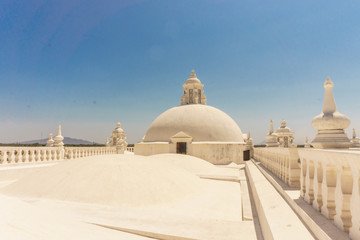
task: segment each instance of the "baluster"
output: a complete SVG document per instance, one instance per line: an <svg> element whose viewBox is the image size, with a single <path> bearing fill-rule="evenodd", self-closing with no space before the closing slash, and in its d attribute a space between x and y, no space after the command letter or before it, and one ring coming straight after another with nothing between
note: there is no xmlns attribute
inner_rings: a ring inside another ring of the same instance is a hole
<svg viewBox="0 0 360 240"><path fill-rule="evenodd" d="M302 159L301 164L301 174L300 178L301 184L301 191L300 193L303 198L305 198L306 190L306 183L307 167L307 161L304 157L304 159Z"/></svg>
<svg viewBox="0 0 360 240"><path fill-rule="evenodd" d="M65 159L72 159L72 152L69 148L69 150L66 150Z"/></svg>
<svg viewBox="0 0 360 240"><path fill-rule="evenodd" d="M4 159L5 151L1 150L0 151L0 164L4 164L5 160L4 162L5 157Z"/></svg>
<svg viewBox="0 0 360 240"><path fill-rule="evenodd" d="M278 155L279 155L280 171L280 178L283 182L284 180L284 166L283 155L279 153Z"/></svg>
<svg viewBox="0 0 360 240"><path fill-rule="evenodd" d="M35 162L39 161L39 152L36 148L34 151L34 158Z"/></svg>
<svg viewBox="0 0 360 240"><path fill-rule="evenodd" d="M2 153L1 152L2 157L1 164L4 165L8 164L8 151L5 149L1 151Z"/></svg>
<svg viewBox="0 0 360 240"><path fill-rule="evenodd" d="M281 180L281 164L280 157L278 153L275 153L276 165L277 175Z"/></svg>
<svg viewBox="0 0 360 240"><path fill-rule="evenodd" d="M20 154L20 150L18 149L17 148L14 152L15 156L15 163L18 163L19 161Z"/></svg>
<svg viewBox="0 0 360 240"><path fill-rule="evenodd" d="M326 171L324 175L326 177L323 186L324 188L325 182L326 184L325 192L323 188L323 201L327 204L324 204L321 210L322 214L326 216L329 219L333 220L336 213L335 197L335 193L337 182L337 175L336 168L332 165L327 165L326 167Z"/></svg>
<svg viewBox="0 0 360 240"><path fill-rule="evenodd" d="M283 182L284 180L284 166L283 155L281 154L279 154L280 171L280 178Z"/></svg>
<svg viewBox="0 0 360 240"><path fill-rule="evenodd" d="M13 155L12 150L8 150L6 153L7 157L5 160L8 164L12 163L12 153Z"/></svg>
<svg viewBox="0 0 360 240"><path fill-rule="evenodd" d="M45 159L45 151L43 150L39 150L40 160L42 163Z"/></svg>
<svg viewBox="0 0 360 240"><path fill-rule="evenodd" d="M346 167L342 166L340 177L341 183L340 182L342 197L341 199L341 196L337 196L338 202L340 202L339 207L341 207L341 212L340 216L336 215L335 218L335 223L340 227L346 232L349 232L349 229L352 225L351 219L352 217L350 210L350 201L352 193L353 185L353 178L350 167ZM342 204L341 205L341 201L342 199Z"/></svg>
<svg viewBox="0 0 360 240"><path fill-rule="evenodd" d="M53 149L49 151L50 155L50 159L52 160L55 160L55 149L54 151Z"/></svg>
<svg viewBox="0 0 360 240"><path fill-rule="evenodd" d="M26 151L24 150L19 150L19 159L21 163L26 162Z"/></svg>
<svg viewBox="0 0 360 240"><path fill-rule="evenodd" d="M305 196L305 200L311 205L312 205L314 198L314 164L313 160L310 160L308 166L308 172L306 180L307 189L307 193Z"/></svg>
<svg viewBox="0 0 360 240"><path fill-rule="evenodd" d="M282 159L282 179L286 184L286 155L282 154L281 157L282 157L281 161Z"/></svg>
<svg viewBox="0 0 360 240"><path fill-rule="evenodd" d="M351 203L350 209L352 214L352 226L349 230L349 235L351 239L360 239L360 213L359 215L360 209L360 180L359 167L355 165L352 170L353 180L353 186L351 199L350 203Z"/></svg>
<svg viewBox="0 0 360 240"><path fill-rule="evenodd" d="M316 210L321 211L321 209L323 205L322 192L323 174L323 169L321 161L320 160L317 164L314 181L314 200L313 205Z"/></svg>
<svg viewBox="0 0 360 240"><path fill-rule="evenodd" d="M46 150L46 160L49 161L50 159L50 151L48 150Z"/></svg>
<svg viewBox="0 0 360 240"><path fill-rule="evenodd" d="M33 150L30 150L29 148L28 153L28 160L29 162L33 162Z"/></svg>
<svg viewBox="0 0 360 240"><path fill-rule="evenodd" d="M60 152L61 152L59 148L57 150L56 148L55 155L55 160L60 160Z"/></svg>
<svg viewBox="0 0 360 240"><path fill-rule="evenodd" d="M290 156L286 156L286 183L289 185L291 185L290 178L290 170L291 172L290 165Z"/></svg>

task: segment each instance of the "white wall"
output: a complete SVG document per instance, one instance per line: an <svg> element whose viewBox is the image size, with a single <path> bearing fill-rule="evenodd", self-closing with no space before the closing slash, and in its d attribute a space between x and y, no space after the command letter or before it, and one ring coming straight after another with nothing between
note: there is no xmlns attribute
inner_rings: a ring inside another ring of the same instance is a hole
<svg viewBox="0 0 360 240"><path fill-rule="evenodd" d="M228 164L234 162L238 164L243 162L243 151L248 149L245 144L237 143L223 143L215 142L217 143L205 142L194 142L187 145L187 154L193 156L203 159L210 162L214 164ZM176 143L170 143L162 142L160 143L141 143L135 144L135 154L145 156L164 153L176 153Z"/></svg>

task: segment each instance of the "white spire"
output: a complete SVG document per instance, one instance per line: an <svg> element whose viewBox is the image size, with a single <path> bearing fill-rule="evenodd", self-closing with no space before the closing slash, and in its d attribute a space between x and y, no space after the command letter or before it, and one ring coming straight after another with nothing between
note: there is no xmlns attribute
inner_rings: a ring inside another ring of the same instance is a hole
<svg viewBox="0 0 360 240"><path fill-rule="evenodd" d="M336 106L332 89L334 84L328 76L324 84L325 94L322 113L314 118L312 121L312 127L319 131L312 142L312 146L315 148L349 148L350 144L350 140L346 135L344 131L350 124L350 119L345 115L338 112Z"/></svg>
<svg viewBox="0 0 360 240"><path fill-rule="evenodd" d="M355 139L356 137L355 127L354 129L353 127L353 133L352 138Z"/></svg>
<svg viewBox="0 0 360 240"><path fill-rule="evenodd" d="M269 134L272 134L274 131L273 124L273 120L271 120L270 123L270 129Z"/></svg>
<svg viewBox="0 0 360 240"><path fill-rule="evenodd" d="M266 142L266 147L277 147L279 146L278 139L277 141L278 135L275 133L274 132L273 122L274 121L270 120L270 130L268 134L266 136L267 141Z"/></svg>
<svg viewBox="0 0 360 240"><path fill-rule="evenodd" d="M323 107L323 112L325 115L332 114L335 112L336 112L336 106L335 102L332 87L333 89L334 84L328 76L324 84L325 92L324 102Z"/></svg>
<svg viewBox="0 0 360 240"><path fill-rule="evenodd" d="M63 141L64 137L61 134L61 125L58 125L57 135L55 136L54 141L54 146L58 147L62 147L64 145Z"/></svg>
<svg viewBox="0 0 360 240"><path fill-rule="evenodd" d="M197 77L194 70L192 70L192 71L189 78L193 78L197 79Z"/></svg>
<svg viewBox="0 0 360 240"><path fill-rule="evenodd" d="M355 128L353 128L353 135L351 141L351 147L354 148L360 148L360 139L357 137L356 136Z"/></svg>
<svg viewBox="0 0 360 240"><path fill-rule="evenodd" d="M58 125L57 136L61 136L61 125Z"/></svg>

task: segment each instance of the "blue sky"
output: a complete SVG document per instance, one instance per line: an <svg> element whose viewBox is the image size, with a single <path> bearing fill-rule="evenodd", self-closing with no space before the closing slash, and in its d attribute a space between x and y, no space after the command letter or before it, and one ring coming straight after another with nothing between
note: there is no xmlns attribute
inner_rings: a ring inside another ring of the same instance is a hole
<svg viewBox="0 0 360 240"><path fill-rule="evenodd" d="M230 115L239 125L243 132L251 131L255 143L263 141L269 128L269 121L273 118L275 127L279 127L281 119L285 119L294 132L297 143L303 143L306 135L312 140L316 132L311 126L311 119L321 112L324 92L323 83L329 75L335 84L334 92L338 110L348 116L352 122L349 129L354 127L360 132L360 43L360 3L356 1L210 1L120 1L66 0L11 1L3 0L0 5L0 142L14 142L45 137L51 132L55 133L58 124L62 124L63 135L103 143L119 120L128 135L128 143L134 143L141 140L152 121L163 111L179 104L182 93L182 85L194 68L199 79L203 82L208 104L217 107Z"/></svg>

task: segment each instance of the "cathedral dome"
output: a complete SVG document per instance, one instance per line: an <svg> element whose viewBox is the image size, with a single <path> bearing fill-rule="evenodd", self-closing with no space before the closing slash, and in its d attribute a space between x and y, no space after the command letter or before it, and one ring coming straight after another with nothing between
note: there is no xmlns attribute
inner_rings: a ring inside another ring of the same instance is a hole
<svg viewBox="0 0 360 240"><path fill-rule="evenodd" d="M237 142L244 143L243 136L241 130L235 121L225 113L218 109L207 105L197 104L191 104L187 105L183 105L172 108L166 111L156 118L151 125L146 134L143 141L146 142L169 142L171 137L181 131L189 135L193 138L193 142Z"/></svg>

